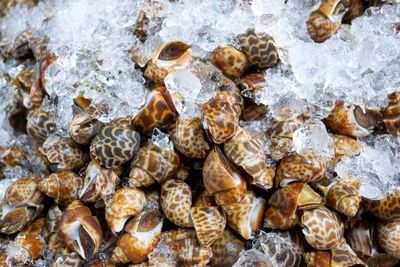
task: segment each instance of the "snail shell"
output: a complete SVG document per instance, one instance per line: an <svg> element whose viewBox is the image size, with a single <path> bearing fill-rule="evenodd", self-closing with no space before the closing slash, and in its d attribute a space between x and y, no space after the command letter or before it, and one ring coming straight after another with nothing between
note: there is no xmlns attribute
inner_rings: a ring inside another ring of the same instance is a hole
<svg viewBox="0 0 400 267"><path fill-rule="evenodd" d="M26 156L25 152L16 146L14 145L9 145L11 146L7 146L0 149L0 162L2 162L9 166L13 167L19 165L17 166L22 166L23 162L26 158Z"/></svg>
<svg viewBox="0 0 400 267"><path fill-rule="evenodd" d="M190 210L192 203L192 195L190 187L183 181L171 179L165 182L164 182L161 188L161 206L167 219L179 226L184 227L192 227L193 224L190 218Z"/></svg>
<svg viewBox="0 0 400 267"><path fill-rule="evenodd" d="M263 149L256 139L251 136L247 131L240 127L238 127L237 131L231 139L227 140L224 144L224 150L228 158L238 166L243 168L243 169L251 178L249 183L254 184L266 190L270 189L273 185L273 179L275 175L275 172L270 170L265 166L266 162L266 157Z"/></svg>
<svg viewBox="0 0 400 267"><path fill-rule="evenodd" d="M207 129L213 142L217 144L223 143L233 136L239 126L239 119L240 113L234 105L228 93L224 92L219 92L216 96L201 106L205 117L204 123L207 125Z"/></svg>
<svg viewBox="0 0 400 267"><path fill-rule="evenodd" d="M250 104L246 104L241 113L240 119L246 121L256 120L260 120L264 118L268 111L268 106L262 105Z"/></svg>
<svg viewBox="0 0 400 267"><path fill-rule="evenodd" d="M69 132L72 139L79 144L88 145L97 134L101 127L101 122L95 119L92 115L87 112L83 111L75 116L72 120L70 126Z"/></svg>
<svg viewBox="0 0 400 267"><path fill-rule="evenodd" d="M320 43L323 42L328 39L340 29L341 24L333 22L330 18L318 10L316 10L311 13L309 18L306 23L307 27L307 31L313 41Z"/></svg>
<svg viewBox="0 0 400 267"><path fill-rule="evenodd" d="M41 237L41 232L44 226L44 218L40 218L35 221L29 225L19 233L16 237L14 241L16 244L22 248L21 253L18 257L17 261L22 262L26 262L32 260L39 260L42 256L42 252L45 246L45 243L42 236Z"/></svg>
<svg viewBox="0 0 400 267"><path fill-rule="evenodd" d="M183 119L179 118L170 128L169 132L170 136L175 148L181 153L186 156L190 158L197 158L201 159L206 157L210 149L209 144L205 141L203 129L201 127L201 120L197 118L189 118Z"/></svg>
<svg viewBox="0 0 400 267"><path fill-rule="evenodd" d="M245 242L241 239L237 237L229 230L225 229L220 237L213 243L212 248L213 255L210 262L210 267L230 267L236 262L239 257L239 253L243 250Z"/></svg>
<svg viewBox="0 0 400 267"><path fill-rule="evenodd" d="M246 71L249 66L249 64L245 54L238 50L232 46L220 47L220 46L214 50L211 54L210 58L210 62L219 69L220 69L225 76L231 79L240 78Z"/></svg>
<svg viewBox="0 0 400 267"><path fill-rule="evenodd" d="M238 36L238 40L241 50L245 53L250 64L258 68L267 68L275 66L279 62L279 57L274 39L270 36L264 33L258 33L253 29L248 29L246 32Z"/></svg>
<svg viewBox="0 0 400 267"><path fill-rule="evenodd" d="M74 170L78 169L83 166L88 158L88 154L86 150L85 150L77 144L71 139L67 138L51 137L46 139L41 148L41 151L52 165L49 167L54 171L63 171Z"/></svg>
<svg viewBox="0 0 400 267"><path fill-rule="evenodd" d="M107 126L102 128L95 138L94 138L90 147L90 151L92 159L100 161L102 165L106 168L114 168L119 167L123 164L130 160L138 149L140 144L140 134L135 131L120 128L109 126Z"/></svg>
<svg viewBox="0 0 400 267"><path fill-rule="evenodd" d="M343 17L342 22L343 23L351 23L352 20L356 18L361 16L364 12L364 8L361 0L349 0L349 6L347 11Z"/></svg>
<svg viewBox="0 0 400 267"><path fill-rule="evenodd" d="M334 144L334 150L335 156L329 164L331 168L334 168L339 161L344 157L353 157L359 155L363 149L363 147L359 142L352 138L344 135L332 134L331 136L333 140Z"/></svg>
<svg viewBox="0 0 400 267"><path fill-rule="evenodd" d="M77 252L83 259L87 260L93 257L95 253L99 250L102 240L102 231L98 220L96 216L92 216L90 209L82 204L79 200L76 200L70 204L62 215L59 224L59 234L69 248Z"/></svg>
<svg viewBox="0 0 400 267"><path fill-rule="evenodd" d="M357 189L350 185L346 179L339 179L330 189L328 193L327 198L329 205L333 207L334 209L347 216L353 217L357 214L362 198L360 194L358 193Z"/></svg>
<svg viewBox="0 0 400 267"><path fill-rule="evenodd" d="M111 230L114 234L118 233L123 230L125 223L133 216L137 214L144 208L146 201L145 193L141 189L135 188L128 188L124 187L117 190L114 194L109 204L107 202L107 206L105 210L105 217L108 224Z"/></svg>
<svg viewBox="0 0 400 267"><path fill-rule="evenodd" d="M353 250L362 258L369 257L373 255L377 251L373 244L373 226L371 222L367 220L358 221L356 225L347 230L345 236L347 241Z"/></svg>
<svg viewBox="0 0 400 267"><path fill-rule="evenodd" d="M387 254L381 253L375 253L372 257L368 258L368 259L366 262L369 267L393 267L398 263L398 259L397 258Z"/></svg>
<svg viewBox="0 0 400 267"><path fill-rule="evenodd" d="M263 89L267 86L264 74L262 73L250 73L252 74L247 74L240 79L238 83L238 87L240 88L241 92L241 94L247 98L254 100L255 98L256 93L257 93L264 90Z"/></svg>
<svg viewBox="0 0 400 267"><path fill-rule="evenodd" d="M51 267L79 267L83 265L84 261L76 252L72 252L68 254L63 254L58 256L54 262L52 263Z"/></svg>
<svg viewBox="0 0 400 267"><path fill-rule="evenodd" d="M62 215L62 211L59 209L58 205L53 205L48 211L46 216L45 219L45 223L43 231L43 235L46 241L48 250L55 251L63 249L67 246L66 245L59 236L58 234L59 228L58 224L60 219Z"/></svg>
<svg viewBox="0 0 400 267"><path fill-rule="evenodd" d="M304 260L307 265L307 267L314 267L331 266L331 254L327 251L314 251L310 252L306 252L304 255Z"/></svg>
<svg viewBox="0 0 400 267"><path fill-rule="evenodd" d="M0 232L7 234L13 234L21 230L32 221L39 216L45 205L36 205L32 207L25 206L17 207L12 205L2 204L0 206Z"/></svg>
<svg viewBox="0 0 400 267"><path fill-rule="evenodd" d="M56 125L54 121L54 115L49 113L45 111L43 107L38 108L30 111L27 117L26 132L27 130L28 135L36 140L41 143L45 142L48 136L56 131Z"/></svg>
<svg viewBox="0 0 400 267"><path fill-rule="evenodd" d="M47 195L54 199L55 202L61 204L65 204L73 201L78 199L78 195L83 183L83 179L78 175L73 172L69 171L59 172L53 173L47 177L43 179L40 183L40 190Z"/></svg>
<svg viewBox="0 0 400 267"><path fill-rule="evenodd" d="M283 231L291 228L298 224L298 217L296 212L294 215L294 217L290 217L284 214L281 209L278 208L274 206L269 206L265 211L263 228L278 229L283 230Z"/></svg>
<svg viewBox="0 0 400 267"><path fill-rule="evenodd" d="M400 220L398 219L396 220L392 220L381 222L378 224L377 229L377 239L379 244L383 249L388 254L397 258L400 258Z"/></svg>
<svg viewBox="0 0 400 267"><path fill-rule="evenodd" d="M332 253L331 266L360 266L367 267L367 265L360 259L356 256L352 254L347 251L335 248L332 248L331 251Z"/></svg>
<svg viewBox="0 0 400 267"><path fill-rule="evenodd" d="M387 194L383 199L379 200L372 200L364 198L364 206L366 210L370 212L377 217L383 220L400 219L400 190L395 190L394 192L390 193Z"/></svg>
<svg viewBox="0 0 400 267"><path fill-rule="evenodd" d="M383 110L382 114L383 114L384 123L388 132L394 136L398 136L400 132L400 104L399 106L400 100L400 92L395 92L393 93L388 95L389 105Z"/></svg>
<svg viewBox="0 0 400 267"><path fill-rule="evenodd" d="M38 178L22 177L11 184L7 189L5 193L4 199L8 205L12 205L33 204L33 205L42 203L45 197L45 196L39 189L39 185L42 179Z"/></svg>

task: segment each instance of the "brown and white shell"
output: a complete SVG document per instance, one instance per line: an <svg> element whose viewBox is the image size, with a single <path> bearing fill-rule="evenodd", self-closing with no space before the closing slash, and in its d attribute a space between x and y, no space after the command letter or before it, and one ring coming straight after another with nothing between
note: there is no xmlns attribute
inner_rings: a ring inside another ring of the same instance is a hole
<svg viewBox="0 0 400 267"><path fill-rule="evenodd" d="M356 140L350 137L344 135L336 134L332 134L331 136L333 140L334 144L334 150L335 156L331 161L329 164L329 168L334 168L339 161L341 161L342 158L347 157L354 157L360 154L363 149L363 146Z"/></svg>
<svg viewBox="0 0 400 267"><path fill-rule="evenodd" d="M397 258L400 258L400 220L398 219L396 220L392 220L381 222L378 224L377 229L377 239L379 244L386 253Z"/></svg>
<svg viewBox="0 0 400 267"><path fill-rule="evenodd" d="M45 198L45 194L41 192L39 186L42 179L40 178L22 177L11 184L7 189L5 193L4 198L5 202L10 205L29 205L41 204Z"/></svg>
<svg viewBox="0 0 400 267"><path fill-rule="evenodd" d="M229 230L225 229L220 237L213 243L212 248L213 255L210 262L210 267L230 267L236 262L239 257L239 253L244 249L245 242L234 234Z"/></svg>
<svg viewBox="0 0 400 267"><path fill-rule="evenodd" d="M364 258L372 256L376 252L376 248L373 243L374 239L373 230L373 225L371 221L365 220L361 220L356 223L356 225L348 229L345 234L346 239L348 243L353 250L359 257Z"/></svg>
<svg viewBox="0 0 400 267"><path fill-rule="evenodd" d="M13 234L23 229L27 225L37 218L43 210L44 205L25 206L19 207L15 205L9 205L4 203L0 205L0 232L6 234Z"/></svg>
<svg viewBox="0 0 400 267"><path fill-rule="evenodd" d="M400 219L400 190L395 190L395 191L387 194L383 199L379 200L373 200L365 198L363 200L365 209L370 212L377 217L383 220Z"/></svg>
<svg viewBox="0 0 400 267"><path fill-rule="evenodd" d="M15 260L18 262L23 263L30 261L35 260L42 258L43 252L45 246L45 242L41 234L42 230L44 226L44 218L40 218L35 221L23 229L16 237L14 241L16 245L20 247L21 249L18 256Z"/></svg>
<svg viewBox="0 0 400 267"><path fill-rule="evenodd" d="M56 131L56 125L54 115L45 111L43 107L39 107L30 111L27 117L26 132L27 130L28 135L36 140L41 143L45 142L48 136Z"/></svg>
<svg viewBox="0 0 400 267"><path fill-rule="evenodd" d="M0 149L0 166L2 162L3 163L8 166L12 167L17 166L22 166L23 163L26 158L26 153L21 149L15 145L10 145Z"/></svg>
<svg viewBox="0 0 400 267"><path fill-rule="evenodd" d="M210 58L210 62L219 69L220 69L225 76L233 80L233 79L240 78L246 71L249 66L249 64L245 54L238 50L232 46L228 46L222 47L220 46L212 51Z"/></svg>
<svg viewBox="0 0 400 267"><path fill-rule="evenodd" d="M296 212L293 217L290 217L284 214L281 209L278 208L274 206L269 206L266 210L264 215L264 219L263 228L286 230L287 230L293 227L298 224L299 218Z"/></svg>
<svg viewBox="0 0 400 267"><path fill-rule="evenodd" d="M72 139L79 144L88 145L97 134L101 127L101 122L94 118L94 116L88 112L84 111L74 116L71 122L69 132Z"/></svg>
<svg viewBox="0 0 400 267"><path fill-rule="evenodd" d="M340 179L331 186L329 191L327 195L327 201L329 205L339 212L347 216L353 217L357 214L362 198L358 191L359 187L355 187L346 179Z"/></svg>
<svg viewBox="0 0 400 267"><path fill-rule="evenodd" d="M400 132L400 92L396 92L389 94L388 97L389 102L387 107L382 111L385 126L387 131L394 136L398 136Z"/></svg>

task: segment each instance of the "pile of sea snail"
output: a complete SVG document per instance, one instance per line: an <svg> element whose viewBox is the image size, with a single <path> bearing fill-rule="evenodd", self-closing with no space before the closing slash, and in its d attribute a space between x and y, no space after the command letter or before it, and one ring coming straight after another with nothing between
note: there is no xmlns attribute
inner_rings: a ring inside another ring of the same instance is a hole
<svg viewBox="0 0 400 267"><path fill-rule="evenodd" d="M10 185L0 206L0 222L1 242L20 252L10 258L5 250L0 256L0 266L28 264L45 256L44 251L51 256L51 266L114 266L124 264L135 266L231 266L251 247L259 252L251 257L257 266L272 266L275 260L283 266L394 266L400 258L400 191L394 191L381 200L364 199L358 192L360 181L352 175L329 182L325 175L344 157L355 157L364 149L356 138L387 133L397 136L400 132L400 91L388 95L388 106L382 110L371 110L337 101L331 113L324 121L334 141L334 159L327 159L313 152L298 154L293 150L292 137L295 130L312 118L306 113L295 116L291 106L281 108L279 116L271 121L266 136L271 140L271 154L267 156L256 138L239 125L239 120L259 120L267 113L268 107L254 103L254 94L266 84L262 72L279 64L278 50L272 36L250 29L237 37L237 46L219 47L212 52L209 61L197 59L198 68L217 82L216 95L201 106L203 117L180 118L173 101L181 96L169 92L163 84L168 73L188 68L193 61L190 45L177 41L168 42L159 47L142 69L151 89L145 105L135 117L118 118L105 125L95 117L104 111L98 106L91 105L91 100L79 95L75 100L76 113L70 124L70 138L56 138L55 115L45 110L41 103L47 93L45 75L47 67L58 59L46 47L47 40L40 40L27 30L17 37L13 46L2 51L3 59L14 58L29 66L16 77L13 84L17 89L13 101L7 110L11 126L26 133L37 142L39 152L52 174L45 177L22 177ZM307 24L310 35L316 41L326 40L340 25L337 19L330 21L331 16L343 16L348 21L362 13L364 7L359 0L341 1L323 0L319 9L313 12ZM26 154L17 145L1 148L0 157L1 173L10 166L24 165ZM146 25L151 18L142 12L136 30L137 37L145 38ZM278 247L278 240L285 240ZM133 59L139 59L134 51Z"/></svg>

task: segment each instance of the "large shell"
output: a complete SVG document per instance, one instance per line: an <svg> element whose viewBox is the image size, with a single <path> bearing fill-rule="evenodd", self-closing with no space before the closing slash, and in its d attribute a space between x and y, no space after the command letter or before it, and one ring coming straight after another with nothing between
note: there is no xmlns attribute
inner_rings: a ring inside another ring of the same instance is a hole
<svg viewBox="0 0 400 267"><path fill-rule="evenodd" d="M139 147L140 143L140 134L135 131L120 128L109 126L107 126L102 128L95 138L92 142L90 149L91 155L94 160L98 160L107 168L114 168L119 167L123 164L130 160Z"/></svg>
<svg viewBox="0 0 400 267"><path fill-rule="evenodd" d="M203 129L201 127L201 120L198 118L189 118L183 119L179 118L170 128L169 132L170 136L175 148L181 153L186 156L190 158L197 158L201 159L206 157L210 149L209 144L205 141Z"/></svg>
<svg viewBox="0 0 400 267"><path fill-rule="evenodd" d="M70 126L69 132L72 139L76 142L83 145L88 145L97 134L101 127L101 122L94 118L92 115L85 111L83 111L75 116L72 120Z"/></svg>
<svg viewBox="0 0 400 267"><path fill-rule="evenodd" d="M40 218L35 221L20 232L17 236L14 241L16 244L22 248L18 257L17 261L25 263L25 262L33 260L37 260L41 258L43 249L44 249L45 243L41 234L44 224L44 218Z"/></svg>
<svg viewBox="0 0 400 267"><path fill-rule="evenodd" d="M292 152L281 161L277 169L275 178L276 184L282 187L288 185L289 183L297 181L312 182L320 180L324 175L327 169L327 163L326 159L320 157L316 154L312 152L307 153L302 155Z"/></svg>
<svg viewBox="0 0 400 267"><path fill-rule="evenodd" d="M364 198L364 205L367 211L371 212L374 215L379 218L383 220L398 219L400 219L400 190L395 190L394 192L390 193L387 194L384 199L378 200L372 200Z"/></svg>
<svg viewBox="0 0 400 267"><path fill-rule="evenodd" d="M294 215L294 217L290 217L284 214L281 209L278 208L273 206L271 206L267 208L265 212L263 228L286 230L291 228L298 224L298 217L296 212Z"/></svg>
<svg viewBox="0 0 400 267"><path fill-rule="evenodd" d="M41 143L45 142L48 136L56 131L56 125L54 120L54 116L45 111L43 107L38 108L33 110L28 114L26 128L28 135L36 140Z"/></svg>
<svg viewBox="0 0 400 267"><path fill-rule="evenodd" d="M146 199L145 194L141 189L135 188L130 188L124 187L117 190L114 194L111 201L107 205L105 211L105 217L108 224L111 230L114 234L118 233L123 230L124 226L128 219L138 214L144 207L146 203Z"/></svg>
<svg viewBox="0 0 400 267"><path fill-rule="evenodd" d="M4 198L7 204L11 205L34 204L39 204L43 202L45 195L39 190L39 185L42 179L38 178L22 177L11 184L7 189L5 193Z"/></svg>
<svg viewBox="0 0 400 267"><path fill-rule="evenodd" d="M144 106L135 117L133 120L133 123L142 127L145 128L151 129L155 127L161 127L166 124L171 122L176 115L176 110L171 96L168 90L163 86L153 89L148 95Z"/></svg>
<svg viewBox="0 0 400 267"><path fill-rule="evenodd" d="M47 195L53 198L56 203L62 204L66 204L73 201L78 199L79 192L81 189L83 183L83 179L78 175L73 172L69 171L59 172L53 173L47 177L42 180L40 184L40 190Z"/></svg>
<svg viewBox="0 0 400 267"><path fill-rule="evenodd" d="M52 165L50 166L52 170L57 171L61 171L74 170L78 169L83 166L88 158L88 153L71 139L67 138L50 137L42 144L41 151L46 157Z"/></svg>
<svg viewBox="0 0 400 267"><path fill-rule="evenodd" d="M167 219L179 226L184 227L192 227L193 224L190 218L190 209L192 205L192 194L190 188L184 181L171 179L165 182L164 182L161 188L161 206Z"/></svg>
<svg viewBox="0 0 400 267"><path fill-rule="evenodd" d="M270 36L264 33L255 32L255 29L248 29L246 32L238 36L238 40L241 50L246 54L247 58L251 64L258 68L267 68L275 66L279 62L279 57L274 39Z"/></svg>
<svg viewBox="0 0 400 267"><path fill-rule="evenodd" d="M249 66L249 64L245 54L238 50L232 46L221 47L219 46L212 52L210 58L210 62L219 69L220 69L225 76L231 79L240 78L246 71Z"/></svg>
<svg viewBox="0 0 400 267"><path fill-rule="evenodd" d="M239 125L239 118L240 114L235 107L228 93L224 92L219 92L217 95L201 106L205 117L205 121L206 127L210 135L213 142L217 144L223 143L234 135Z"/></svg>
<svg viewBox="0 0 400 267"><path fill-rule="evenodd" d="M384 123L388 132L393 135L397 137L400 132L400 118L399 120L400 114L400 92L395 92L393 93L388 95L389 102L388 106L384 109L382 113L383 115Z"/></svg>
<svg viewBox="0 0 400 267"><path fill-rule="evenodd" d="M363 220L358 222L355 226L349 229L346 232L345 236L347 241L351 247L361 258L368 257L372 256L376 251L376 249L373 244L373 227L372 222L367 220Z"/></svg>
<svg viewBox="0 0 400 267"><path fill-rule="evenodd" d="M150 79L156 83L162 84L164 83L164 79L169 73L180 70L184 70L187 66L191 59L191 46L179 41L171 41L173 42L168 42L159 47L153 54L151 61L149 61L144 74L146 78Z"/></svg>
<svg viewBox="0 0 400 267"><path fill-rule="evenodd" d="M230 267L236 262L239 257L239 253L243 250L245 242L241 239L237 237L229 230L225 229L220 237L213 243L212 248L213 255L211 259L210 266L213 267Z"/></svg>
<svg viewBox="0 0 400 267"><path fill-rule="evenodd" d="M396 220L391 220L379 223L377 229L377 239L379 244L383 249L388 254L397 258L400 258L400 220L398 219Z"/></svg>
<svg viewBox="0 0 400 267"><path fill-rule="evenodd" d="M266 162L266 157L263 149L256 139L251 136L247 131L240 127L239 127L233 137L224 143L224 149L226 156L238 166L243 168L246 173L250 175L251 179L250 183L258 186L266 190L270 189L273 185L274 172L269 171L268 167L265 166Z"/></svg>
<svg viewBox="0 0 400 267"><path fill-rule="evenodd" d="M130 262L137 263L141 262L147 259L148 255L156 246L160 237L163 223L163 215L157 210L150 210L148 211L143 211L127 224L125 228L126 233L122 235L119 239L111 257L112 261L115 263L126 263Z"/></svg>
<svg viewBox="0 0 400 267"><path fill-rule="evenodd" d="M93 257L95 253L99 250L102 240L102 231L97 217L92 216L90 209L82 204L80 201L76 200L70 204L61 217L59 224L59 235L70 248L78 253L83 259L87 260Z"/></svg>
<svg viewBox="0 0 400 267"><path fill-rule="evenodd" d="M318 250L325 250L330 249L336 246L336 245L343 236L344 231L344 227L342 222L338 215L334 212L324 207L320 207L318 208L304 211L301 217L301 224L307 242L314 248Z"/></svg>

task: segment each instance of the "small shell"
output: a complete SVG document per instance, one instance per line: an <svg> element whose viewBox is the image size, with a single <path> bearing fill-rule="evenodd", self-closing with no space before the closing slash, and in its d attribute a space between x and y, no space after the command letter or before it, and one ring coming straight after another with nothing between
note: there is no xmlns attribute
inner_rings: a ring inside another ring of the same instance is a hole
<svg viewBox="0 0 400 267"><path fill-rule="evenodd" d="M275 66L279 62L279 57L274 39L270 36L264 33L258 33L253 29L248 29L247 32L238 36L238 41L241 49L246 55L251 65L253 65L258 68L267 68Z"/></svg>
<svg viewBox="0 0 400 267"><path fill-rule="evenodd" d="M190 158L197 158L201 159L206 157L210 149L209 144L205 141L203 129L201 127L201 120L197 118L191 118L183 119L179 118L170 128L169 132L170 136L175 148L181 153L186 156Z"/></svg>
<svg viewBox="0 0 400 267"><path fill-rule="evenodd" d="M267 208L265 212L263 228L278 229L283 230L283 231L291 228L298 224L298 217L296 212L294 215L294 217L290 217L284 214L281 209L278 208L273 206L271 206Z"/></svg>
<svg viewBox="0 0 400 267"><path fill-rule="evenodd" d="M90 114L84 111L75 116L72 120L70 126L70 130L69 128L71 138L76 142L83 145L88 145L97 134L101 127L101 122L97 120Z"/></svg>
<svg viewBox="0 0 400 267"><path fill-rule="evenodd" d="M365 220L357 222L357 224L346 231L345 237L347 241L353 250L362 258L369 257L373 255L377 251L373 244L373 226L371 221Z"/></svg>
<svg viewBox="0 0 400 267"><path fill-rule="evenodd" d="M13 234L21 230L28 224L34 220L40 214L44 207L44 205L37 205L34 207L22 206L24 207L18 207L10 205L4 204L0 204L0 232L6 234Z"/></svg>
<svg viewBox="0 0 400 267"><path fill-rule="evenodd" d="M388 254L397 258L400 258L400 220L396 219L398 220L391 220L379 223L377 229L377 239L379 244L383 249Z"/></svg>
<svg viewBox="0 0 400 267"><path fill-rule="evenodd" d="M102 240L102 231L97 217L92 216L90 209L82 204L80 201L76 200L70 204L61 217L59 224L59 235L70 248L78 253L83 259L87 260L93 257L95 253L99 250Z"/></svg>
<svg viewBox="0 0 400 267"><path fill-rule="evenodd" d="M135 117L133 120L134 124L148 129L152 129L156 127L161 127L166 124L172 121L176 115L176 110L171 96L168 90L163 86L153 89L148 95L144 106Z"/></svg>
<svg viewBox="0 0 400 267"><path fill-rule="evenodd" d="M58 223L62 215L62 211L59 209L58 205L53 205L48 211L45 220L45 226L43 230L43 235L46 241L47 245L47 249L53 251L57 251L65 248L67 246L66 245L63 241L58 235L59 227Z"/></svg>
<svg viewBox="0 0 400 267"><path fill-rule="evenodd" d="M211 53L210 62L219 69L220 69L225 76L231 79L240 78L246 71L249 66L249 64L245 54L244 54L232 46L221 47L219 46Z"/></svg>
<svg viewBox="0 0 400 267"><path fill-rule="evenodd" d="M202 109L205 117L205 123L206 125L212 140L214 143L219 144L224 142L233 136L239 126L239 119L240 113L238 113L228 93L224 92L219 92L218 94L206 103L202 105Z"/></svg>
<svg viewBox="0 0 400 267"><path fill-rule="evenodd" d="M268 86L267 85L264 74L262 73L250 73L252 74L247 74L240 79L238 83L238 87L240 88L241 92L241 94L247 98L254 100L255 98L256 93L257 93L264 90L264 88Z"/></svg>
<svg viewBox="0 0 400 267"><path fill-rule="evenodd" d="M356 18L361 16L364 12L364 8L361 0L349 0L349 6L342 20L342 23L351 23L352 20Z"/></svg>
<svg viewBox="0 0 400 267"><path fill-rule="evenodd" d="M36 204L41 204L45 198L45 194L40 191L39 186L42 179L38 178L22 177L11 184L7 189L5 193L4 199L8 205Z"/></svg>
<svg viewBox="0 0 400 267"><path fill-rule="evenodd" d="M13 167L19 165L17 166L22 166L23 162L26 158L26 155L24 151L19 148L15 145L12 145L4 147L0 150L0 162L3 162L7 165Z"/></svg>
<svg viewBox="0 0 400 267"><path fill-rule="evenodd" d="M260 197L256 197L255 193L249 188L244 198L241 202L232 204L223 205L222 207L225 212L227 216L228 224L232 229L238 233L247 240L253 237L253 234L256 230L261 229L265 207L265 200Z"/></svg>
<svg viewBox="0 0 400 267"><path fill-rule="evenodd" d="M122 117L115 119L111 121L110 126L111 126L115 127L129 130L133 130L134 128L133 122L131 117L129 116L125 116L127 117Z"/></svg>
<svg viewBox="0 0 400 267"><path fill-rule="evenodd" d="M191 46L179 41L171 41L173 42L168 42L159 47L154 53L152 57L151 61L149 61L144 74L145 77L157 83L162 84L164 83L164 79L169 73L180 70L184 70L187 66L191 59Z"/></svg>
<svg viewBox="0 0 400 267"><path fill-rule="evenodd" d="M179 226L184 227L192 227L193 224L190 218L190 210L192 203L192 195L190 187L183 181L171 179L165 182L164 182L161 188L161 206L167 219Z"/></svg>
<svg viewBox="0 0 400 267"><path fill-rule="evenodd" d="M360 194L358 193L357 188L352 187L345 179L340 179L331 187L329 191L327 196L328 204L341 213L347 216L353 217L357 214L362 198Z"/></svg>
<svg viewBox="0 0 400 267"><path fill-rule="evenodd" d="M389 103L387 107L382 112L384 120L384 123L388 132L394 136L398 136L400 132L400 107L399 102L400 104L400 92L395 92L393 93L388 95Z"/></svg>
<svg viewBox="0 0 400 267"><path fill-rule="evenodd" d="M105 218L112 232L116 234L123 230L125 224L129 219L137 214L144 208L146 201L145 193L141 189L135 188L128 188L124 187L117 190L114 194L110 203L107 203L105 211Z"/></svg>
<svg viewBox="0 0 400 267"><path fill-rule="evenodd" d="M302 215L300 224L303 228L303 233L305 236L307 242L314 248L318 250L325 250L330 249L336 246L336 245L343 236L344 231L344 227L342 222L338 215L334 212L322 206L311 210L305 210Z"/></svg>
<svg viewBox="0 0 400 267"><path fill-rule="evenodd" d="M49 176L43 179L40 184L40 190L47 195L53 198L56 203L61 204L66 204L73 201L78 199L78 195L83 183L83 179L78 175L73 172L69 171L59 172L53 173Z"/></svg>
<svg viewBox="0 0 400 267"><path fill-rule="evenodd" d="M192 207L190 211L190 215L196 232L197 238L201 246L208 247L212 245L222 234L225 228L226 224L226 218L224 212L221 211L219 207L213 206L198 206L196 207Z"/></svg>
<svg viewBox="0 0 400 267"><path fill-rule="evenodd" d="M22 248L21 253L18 257L18 261L24 263L28 261L41 259L42 255L42 252L45 246L45 243L41 235L41 232L44 225L44 218L40 218L35 221L20 232L16 237L14 241L16 244Z"/></svg>
<svg viewBox="0 0 400 267"><path fill-rule="evenodd" d="M83 265L84 261L76 252L72 252L68 254L63 254L58 256L54 262L52 263L51 267L79 267Z"/></svg>
<svg viewBox="0 0 400 267"><path fill-rule="evenodd" d="M15 59L21 59L27 57L31 55L31 51L29 47L29 40L33 38L33 36L31 32L27 30L25 30L16 37L13 44L11 51Z"/></svg>
<svg viewBox="0 0 400 267"><path fill-rule="evenodd" d="M222 153L218 146L215 146L213 150L209 154L204 162L203 171L203 179L205 187L208 193L213 194L215 200L219 205L240 202L244 198L246 191L246 182L239 171L231 165Z"/></svg>
<svg viewBox="0 0 400 267"><path fill-rule="evenodd" d="M258 186L266 190L270 189L273 185L273 179L275 175L275 172L272 172L265 166L266 162L266 157L263 149L256 139L251 136L247 131L240 127L239 127L233 137L224 143L224 150L227 157L238 166L243 168L243 169L251 178L250 183Z"/></svg>
<svg viewBox="0 0 400 267"><path fill-rule="evenodd" d="M327 163L326 159L320 157L312 152L302 155L301 155L294 152L283 158L279 165L277 169L275 178L276 184L282 187L287 185L292 182L299 181L312 182L320 180L324 176L327 169Z"/></svg>
<svg viewBox="0 0 400 267"><path fill-rule="evenodd" d="M307 265L307 267L324 267L331 266L331 254L327 251L311 251L313 252L308 252L304 254L304 260Z"/></svg>
<svg viewBox="0 0 400 267"><path fill-rule="evenodd" d="M74 170L78 169L83 166L88 158L88 154L86 150L85 150L73 141L72 139L66 138L51 137L46 139L41 148L41 151L52 165L49 167L54 171L61 171Z"/></svg>
<svg viewBox="0 0 400 267"><path fill-rule="evenodd" d="M56 125L54 121L54 116L45 111L43 107L38 108L33 110L28 114L27 119L26 130L29 136L41 143L45 142L48 136L56 131Z"/></svg>
<svg viewBox="0 0 400 267"><path fill-rule="evenodd" d="M126 225L125 230L127 233L123 234L119 239L111 257L112 262L117 263L126 263L130 262L137 263L141 262L147 259L148 255L156 246L160 237L163 224L163 216L158 210L150 210L148 211L144 211L140 213Z"/></svg>
<svg viewBox="0 0 400 267"><path fill-rule="evenodd" d="M344 157L354 157L360 154L363 149L363 147L359 142L352 138L344 135L332 134L331 136L334 142L334 146L335 156L330 163L330 168L334 168L339 161Z"/></svg>
<svg viewBox="0 0 400 267"><path fill-rule="evenodd" d="M320 43L323 42L328 39L340 29L341 24L333 22L330 18L318 10L316 10L311 13L309 18L306 23L307 25L307 31L313 41Z"/></svg>
<svg viewBox="0 0 400 267"><path fill-rule="evenodd" d="M246 105L242 110L240 118L242 120L248 121L255 120L260 120L264 118L268 111L268 106L262 105L250 104L246 104Z"/></svg>
<svg viewBox="0 0 400 267"><path fill-rule="evenodd" d="M383 220L400 219L400 190L397 190L393 192L386 195L384 199L378 200L372 200L364 198L364 206L366 210L370 212L377 217Z"/></svg>
<svg viewBox="0 0 400 267"><path fill-rule="evenodd" d="M333 247L331 251L332 253L331 267L342 266L356 266L367 267L367 265L360 259L356 256L344 250L338 249Z"/></svg>
<svg viewBox="0 0 400 267"><path fill-rule="evenodd" d="M225 229L220 237L213 243L212 248L213 255L210 262L210 267L230 267L236 262L239 257L239 253L244 249L245 242L237 237L229 229Z"/></svg>
<svg viewBox="0 0 400 267"><path fill-rule="evenodd" d="M95 138L94 138L90 147L90 151L92 159L98 160L107 168L114 168L119 167L123 164L130 160L138 149L140 144L140 135L138 132L110 126L107 126L102 128Z"/></svg>

